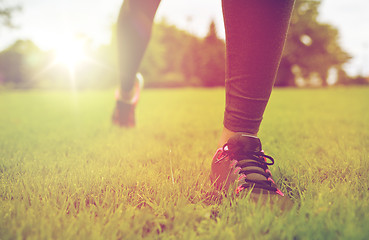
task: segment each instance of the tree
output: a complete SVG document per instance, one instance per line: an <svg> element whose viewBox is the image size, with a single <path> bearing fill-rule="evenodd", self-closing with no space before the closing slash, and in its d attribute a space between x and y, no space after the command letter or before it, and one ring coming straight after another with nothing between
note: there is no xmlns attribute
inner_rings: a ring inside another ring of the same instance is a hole
<svg viewBox="0 0 369 240"><path fill-rule="evenodd" d="M218 38L214 21L212 21L209 26L209 30L207 36L204 38L201 51L202 59L199 71L199 77L202 81L203 85L207 87L220 86L224 86L225 72L225 45L224 41Z"/></svg>
<svg viewBox="0 0 369 240"><path fill-rule="evenodd" d="M8 27L14 27L14 25L12 21L12 17L14 13L15 12L20 10L21 8L18 6L3 6L5 5L3 0L0 0L0 25L2 25Z"/></svg>
<svg viewBox="0 0 369 240"><path fill-rule="evenodd" d="M202 81L199 76L199 71L201 68L201 59L202 43L201 39L193 37L187 41L186 49L182 58L182 64L181 71L185 77L186 81L191 85L202 85Z"/></svg>
<svg viewBox="0 0 369 240"><path fill-rule="evenodd" d="M340 46L338 42L339 35L338 30L329 24L321 23L317 20L318 15L318 11L321 1L309 1L297 0L291 21L290 27L285 48L276 82L276 86L294 86L296 75L300 75L299 78L308 79L313 75L320 77L322 86L328 85L326 81L328 72L332 67L340 71L344 63L348 61L350 57Z"/></svg>
<svg viewBox="0 0 369 240"><path fill-rule="evenodd" d="M4 83L12 85L16 87L27 88L34 87L37 83L32 81L34 81L33 77L45 64L46 60L46 56L32 41L28 40L18 40L12 45L0 53L0 83Z"/></svg>
<svg viewBox="0 0 369 240"><path fill-rule="evenodd" d="M190 34L177 28L173 25L168 24L166 20L164 19L153 26L153 33L148 47L139 70L145 76L145 85L154 87L159 86L164 86L168 87L175 86L184 86L186 80L182 70L182 60L187 48L188 43L193 38Z"/></svg>
<svg viewBox="0 0 369 240"><path fill-rule="evenodd" d="M14 85L18 85L24 82L24 75L22 70L23 66L22 56L20 53L9 51L5 51L0 54L0 84Z"/></svg>

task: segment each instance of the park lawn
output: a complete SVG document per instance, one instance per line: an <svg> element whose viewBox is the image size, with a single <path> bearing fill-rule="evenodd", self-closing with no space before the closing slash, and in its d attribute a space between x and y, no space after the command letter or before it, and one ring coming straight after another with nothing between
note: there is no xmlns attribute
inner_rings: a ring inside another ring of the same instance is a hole
<svg viewBox="0 0 369 240"><path fill-rule="evenodd" d="M295 204L291 210L282 212L277 208L266 207L232 195L224 196L221 202L213 197L208 177L212 155L216 149L224 110L224 89L200 89L144 90L137 111L138 122L136 129L121 129L111 125L110 118L114 106L113 91L84 91L80 92L54 91L0 91L0 239L193 239L369 239L369 88L337 88L320 89L275 89L266 111L259 136L262 141L265 152L277 160L271 168L274 178L282 189Z"/></svg>

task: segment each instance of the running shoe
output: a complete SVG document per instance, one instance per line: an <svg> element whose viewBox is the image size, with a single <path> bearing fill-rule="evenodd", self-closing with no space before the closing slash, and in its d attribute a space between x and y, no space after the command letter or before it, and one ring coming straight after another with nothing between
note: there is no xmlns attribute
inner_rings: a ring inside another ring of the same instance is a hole
<svg viewBox="0 0 369 240"><path fill-rule="evenodd" d="M262 194L265 195L275 195L282 198L284 195L277 187L276 183L272 178L272 174L268 167L269 166L274 164L274 159L270 156L264 154L259 138L241 133L237 133L229 139L225 145L217 150L213 158L210 177L212 183L217 190L226 191L232 186L234 186L236 194L240 194L242 192L252 192L254 196Z"/></svg>
<svg viewBox="0 0 369 240"><path fill-rule="evenodd" d="M117 89L115 95L116 100L116 104L112 117L112 123L121 127L126 127L131 128L135 127L135 109L137 104L140 97L140 93L143 86L143 79L142 75L138 73L136 77L135 83L133 89L134 93L132 98L129 100L123 100L120 93L119 89Z"/></svg>

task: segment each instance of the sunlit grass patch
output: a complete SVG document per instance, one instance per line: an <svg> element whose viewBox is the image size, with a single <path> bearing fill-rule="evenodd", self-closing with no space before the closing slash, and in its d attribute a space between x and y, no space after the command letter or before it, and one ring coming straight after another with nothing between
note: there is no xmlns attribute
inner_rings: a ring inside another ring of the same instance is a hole
<svg viewBox="0 0 369 240"><path fill-rule="evenodd" d="M137 110L137 129L121 129L111 125L110 120L114 104L113 91L87 91L76 94L65 92L1 92L0 100L0 239L24 238L37 239L111 239L166 238L235 239L243 238L258 239L365 239L369 237L368 227L369 198L368 173L369 167L368 88L333 88L329 89L276 89L267 108L260 134L264 150L276 159L276 164L271 167L274 177L283 190L295 204L293 210L284 212L255 204L245 199L223 196L222 201L215 199L209 180L210 161L215 150L220 132L224 107L224 89L195 89L145 90Z"/></svg>

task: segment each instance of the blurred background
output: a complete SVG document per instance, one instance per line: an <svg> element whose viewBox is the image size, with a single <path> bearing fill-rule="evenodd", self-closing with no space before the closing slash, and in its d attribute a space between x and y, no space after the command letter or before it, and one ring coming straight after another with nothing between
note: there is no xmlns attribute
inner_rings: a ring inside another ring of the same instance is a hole
<svg viewBox="0 0 369 240"><path fill-rule="evenodd" d="M118 87L115 24L122 2L121 0L63 0L0 0L0 89L73 89L77 90L109 88ZM284 87L323 87L335 85L369 85L369 32L367 28L369 21L369 2L365 0L333 0L311 1L296 0L294 12L284 53L275 86ZM183 87L187 86L212 87L224 85L224 31L221 6L221 0L179 0L173 1L163 0L157 13L151 41L140 68L145 80L145 87Z"/></svg>

